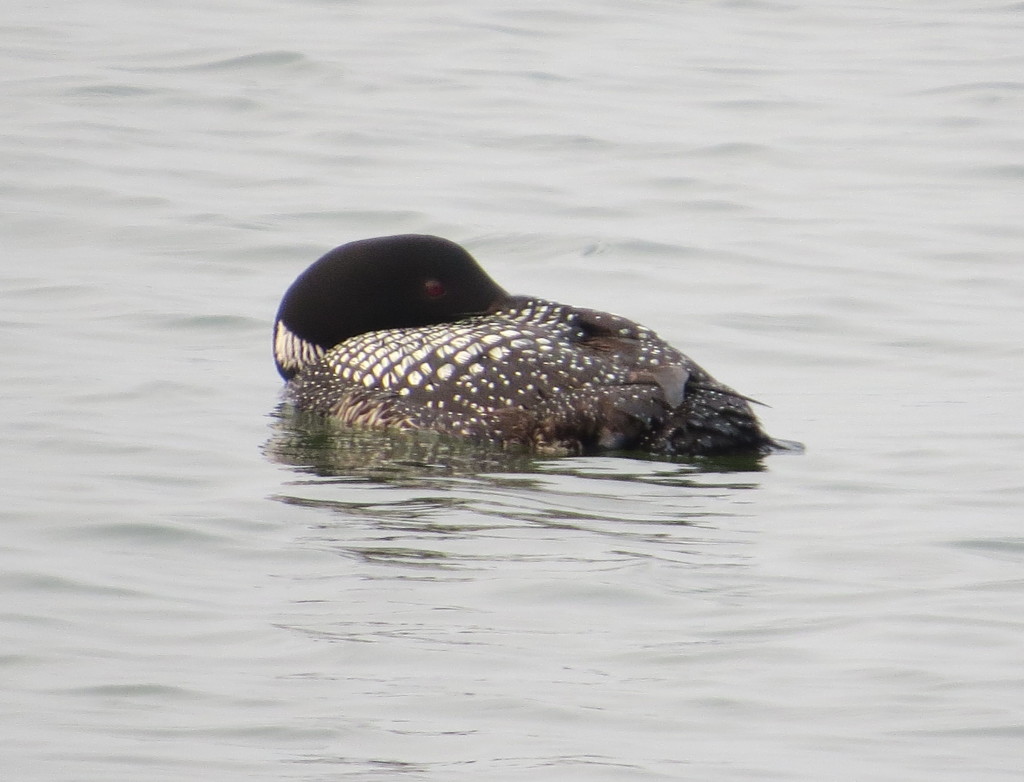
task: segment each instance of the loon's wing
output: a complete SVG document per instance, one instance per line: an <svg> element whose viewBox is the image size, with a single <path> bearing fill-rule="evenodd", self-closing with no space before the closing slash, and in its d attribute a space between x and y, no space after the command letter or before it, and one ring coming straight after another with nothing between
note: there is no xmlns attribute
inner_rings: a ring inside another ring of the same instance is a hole
<svg viewBox="0 0 1024 782"><path fill-rule="evenodd" d="M670 409L678 408L683 401L693 365L687 357L660 339L655 332L623 317L609 313L585 309L572 309L576 322L582 333L580 345L602 355L609 361L625 370L626 383L654 385L660 389L664 404Z"/></svg>

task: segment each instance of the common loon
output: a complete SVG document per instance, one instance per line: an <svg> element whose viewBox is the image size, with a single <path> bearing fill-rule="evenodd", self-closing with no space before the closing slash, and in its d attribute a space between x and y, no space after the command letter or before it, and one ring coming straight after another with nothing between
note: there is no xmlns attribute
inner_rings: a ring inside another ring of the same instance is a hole
<svg viewBox="0 0 1024 782"><path fill-rule="evenodd" d="M615 449L694 456L764 454L777 445L762 429L746 398L719 382L651 330L619 316L530 297L510 295L493 281L466 250L451 241L428 235L401 235L354 241L331 250L300 275L285 293L276 317L273 342L276 367L287 382L285 396L298 409L335 418L347 425L376 428L423 429L547 453L591 454Z"/></svg>

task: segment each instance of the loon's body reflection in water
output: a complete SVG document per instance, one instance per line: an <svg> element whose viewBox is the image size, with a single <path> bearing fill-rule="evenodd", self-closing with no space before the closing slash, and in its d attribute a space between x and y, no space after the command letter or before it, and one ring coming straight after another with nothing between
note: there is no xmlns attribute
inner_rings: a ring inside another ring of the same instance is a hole
<svg viewBox="0 0 1024 782"><path fill-rule="evenodd" d="M699 477L737 473L756 473L765 470L762 456L708 458L662 457L641 453L622 453L598 457L570 457L542 456L517 447L504 447L490 443L479 443L430 431L371 430L348 427L318 415L300 411L287 403L281 403L273 412L272 434L264 446L264 453L272 460L317 477L377 481L390 484L427 482L432 478L476 478L494 481L499 476L514 476L521 487L526 476L570 475L619 481L642 481L693 488L704 484Z"/></svg>
<svg viewBox="0 0 1024 782"><path fill-rule="evenodd" d="M654 546L646 556L674 557L678 542L701 539L746 507L748 493L759 489L758 473L764 469L759 458L660 460L639 453L635 458L595 457L545 457L425 431L356 430L284 404L275 411L272 435L263 449L269 458L292 467L298 474L271 497L278 502L310 510L315 523L309 534L316 544L358 560L445 571L516 559L522 555L604 561L608 544L619 554L634 545ZM550 547L550 540L582 532L578 545Z"/></svg>
<svg viewBox="0 0 1024 782"><path fill-rule="evenodd" d="M297 410L283 402L274 412L273 434L265 446L265 453L273 460L321 477L347 477L371 479L386 482L408 478L453 475L472 475L491 472L530 473L540 460L533 454L485 444L479 444L425 430L404 431L374 430L349 427L318 415Z"/></svg>

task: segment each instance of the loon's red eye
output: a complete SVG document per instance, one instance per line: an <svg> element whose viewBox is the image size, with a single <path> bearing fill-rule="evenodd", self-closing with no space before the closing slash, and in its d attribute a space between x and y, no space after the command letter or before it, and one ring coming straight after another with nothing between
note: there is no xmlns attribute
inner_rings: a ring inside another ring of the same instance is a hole
<svg viewBox="0 0 1024 782"><path fill-rule="evenodd" d="M444 285L439 281L435 279L429 279L424 282L424 291L427 297L431 299L436 299L444 295L446 292Z"/></svg>

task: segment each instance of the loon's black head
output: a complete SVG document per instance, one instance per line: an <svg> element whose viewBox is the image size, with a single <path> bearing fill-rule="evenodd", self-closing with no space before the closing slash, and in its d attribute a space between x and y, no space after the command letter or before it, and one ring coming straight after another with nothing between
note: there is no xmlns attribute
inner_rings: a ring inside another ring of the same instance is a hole
<svg viewBox="0 0 1024 782"><path fill-rule="evenodd" d="M329 251L299 276L284 295L275 320L274 351L277 367L284 379L290 379L306 365L319 359L326 351L346 339L370 331L421 326L453 321L489 310L508 297L466 250L451 241L427 235L399 235L351 242Z"/></svg>

